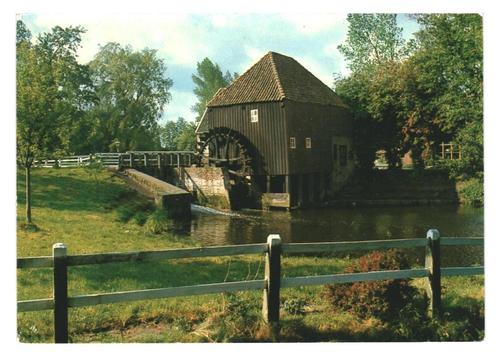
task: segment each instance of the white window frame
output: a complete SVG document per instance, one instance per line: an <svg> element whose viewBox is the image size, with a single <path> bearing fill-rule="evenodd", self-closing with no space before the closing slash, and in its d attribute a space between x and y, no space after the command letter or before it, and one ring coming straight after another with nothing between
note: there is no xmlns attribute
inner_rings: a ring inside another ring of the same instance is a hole
<svg viewBox="0 0 498 357"><path fill-rule="evenodd" d="M294 137L290 137L290 148L292 149L296 149L296 138Z"/></svg>
<svg viewBox="0 0 498 357"><path fill-rule="evenodd" d="M259 120L259 116L258 109L251 109L250 112L250 119L251 123L257 123Z"/></svg>
<svg viewBox="0 0 498 357"><path fill-rule="evenodd" d="M305 137L305 148L307 149L311 149L312 147L311 137L307 137L306 139Z"/></svg>

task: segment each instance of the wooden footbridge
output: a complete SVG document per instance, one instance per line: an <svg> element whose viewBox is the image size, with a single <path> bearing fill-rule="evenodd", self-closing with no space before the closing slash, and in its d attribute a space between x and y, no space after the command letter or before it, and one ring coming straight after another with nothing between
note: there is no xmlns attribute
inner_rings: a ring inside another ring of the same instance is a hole
<svg viewBox="0 0 498 357"><path fill-rule="evenodd" d="M93 162L98 162L105 166L117 166L120 168L165 167L189 167L199 162L199 154L193 151L128 151L123 153L100 153L85 155L70 156L54 159L39 160L35 161L35 166L40 167L71 167L86 166Z"/></svg>

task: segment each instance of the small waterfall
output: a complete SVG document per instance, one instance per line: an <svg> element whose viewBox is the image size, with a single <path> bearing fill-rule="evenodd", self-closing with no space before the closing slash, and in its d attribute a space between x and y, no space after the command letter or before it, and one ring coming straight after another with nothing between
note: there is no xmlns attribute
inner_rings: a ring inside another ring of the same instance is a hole
<svg viewBox="0 0 498 357"><path fill-rule="evenodd" d="M191 210L196 212L200 212L202 213L219 215L232 216L239 216L241 215L231 212L225 212L221 211L208 207L198 205L194 204L191 204Z"/></svg>

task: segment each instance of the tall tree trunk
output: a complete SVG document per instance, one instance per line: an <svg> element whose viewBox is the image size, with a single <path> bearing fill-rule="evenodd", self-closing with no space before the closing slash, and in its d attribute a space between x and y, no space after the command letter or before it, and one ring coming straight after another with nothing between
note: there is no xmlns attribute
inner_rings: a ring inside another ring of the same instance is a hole
<svg viewBox="0 0 498 357"><path fill-rule="evenodd" d="M28 164L25 169L25 186L26 192L25 190L26 196L26 223L28 224L32 224L31 213L31 168Z"/></svg>

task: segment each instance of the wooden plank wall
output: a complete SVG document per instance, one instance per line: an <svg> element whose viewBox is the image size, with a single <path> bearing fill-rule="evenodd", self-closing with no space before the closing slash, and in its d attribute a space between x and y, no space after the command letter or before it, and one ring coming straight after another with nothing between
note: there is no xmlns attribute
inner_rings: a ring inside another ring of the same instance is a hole
<svg viewBox="0 0 498 357"><path fill-rule="evenodd" d="M348 109L339 107L307 103L299 103L291 101L285 101L285 113L287 125L287 137L296 137L296 149L288 149L289 165L289 174L308 173L322 173L331 171L333 157L332 154L332 136L344 136L348 137L352 136L352 117ZM312 145L311 149L305 149L305 138L309 136L312 140Z"/></svg>
<svg viewBox="0 0 498 357"><path fill-rule="evenodd" d="M287 138L284 117L284 109L279 102L272 102L268 103L254 103L220 107L209 108L207 114L207 128L224 127L231 128L248 138L260 152L264 160L264 168L256 168L255 174L263 174L266 172L271 175L283 175L288 173L287 158ZM252 123L250 119L250 109L258 109L259 119L257 123Z"/></svg>

